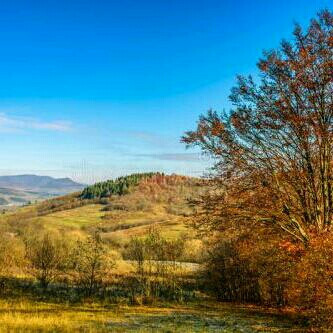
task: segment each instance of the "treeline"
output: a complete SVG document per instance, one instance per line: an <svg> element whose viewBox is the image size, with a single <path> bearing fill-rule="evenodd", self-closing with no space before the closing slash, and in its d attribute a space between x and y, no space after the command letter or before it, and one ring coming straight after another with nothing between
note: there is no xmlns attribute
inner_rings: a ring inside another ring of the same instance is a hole
<svg viewBox="0 0 333 333"><path fill-rule="evenodd" d="M109 197L113 195L123 195L128 193L131 188L137 185L140 181L144 179L150 178L153 176L161 174L159 173L150 172L148 173L137 173L125 176L120 177L114 180L109 180L102 182L97 183L93 185L86 187L83 191L81 195L81 199L96 199Z"/></svg>

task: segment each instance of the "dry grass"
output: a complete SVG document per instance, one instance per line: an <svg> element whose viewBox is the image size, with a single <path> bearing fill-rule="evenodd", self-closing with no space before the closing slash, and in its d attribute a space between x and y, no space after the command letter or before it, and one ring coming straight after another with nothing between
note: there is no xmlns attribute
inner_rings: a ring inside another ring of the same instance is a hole
<svg viewBox="0 0 333 333"><path fill-rule="evenodd" d="M39 225L48 230L55 230L72 234L74 236L78 235L83 236L98 229L104 239L118 239L122 245L126 244L132 236L142 236L146 235L152 226L157 226L161 232L162 235L168 238L174 238L184 233L189 234L191 233L190 229L185 226L185 217L174 215L167 213L163 205L156 204L151 211L115 211L107 212L103 211L103 205L93 204L85 206L53 213L38 217L29 218L25 220L25 224L35 225Z"/></svg>
<svg viewBox="0 0 333 333"><path fill-rule="evenodd" d="M35 218L32 221L38 220L50 228L58 228L65 227L71 229L80 229L83 227L94 225L101 222L101 217L105 214L101 211L102 205L92 204L68 210L52 213L45 216Z"/></svg>
<svg viewBox="0 0 333 333"><path fill-rule="evenodd" d="M22 301L8 302L0 301L0 332L90 332L213 332L304 332L304 329L293 326L290 319L273 313L268 313L256 308L247 308L215 303L195 304L188 306L179 305L154 307L140 306L131 307L125 306L103 306L96 304L91 304L83 306L74 306Z"/></svg>
<svg viewBox="0 0 333 333"><path fill-rule="evenodd" d="M75 330L81 330L94 332L98 330L99 326L103 326L111 317L114 322L118 318L113 312L104 310L98 307L92 305L88 307L78 307L53 304L30 302L26 301L8 303L6 302L0 302L0 331L3 332L10 330L19 331L26 330L24 331L66 332L72 332Z"/></svg>

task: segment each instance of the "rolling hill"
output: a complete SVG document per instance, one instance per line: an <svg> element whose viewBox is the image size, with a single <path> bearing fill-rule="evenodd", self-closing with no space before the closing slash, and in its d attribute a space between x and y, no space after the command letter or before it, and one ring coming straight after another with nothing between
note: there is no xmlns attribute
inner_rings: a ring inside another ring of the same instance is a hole
<svg viewBox="0 0 333 333"><path fill-rule="evenodd" d="M20 327L16 320L24 313L24 319L19 322L26 328L31 316L33 331L48 324L51 332L58 327L62 330L65 326L61 320L68 317L67 331L77 331L76 321L84 325L84 331L92 325L99 333L101 326L99 316L104 316L108 326L108 331L128 332L132 326L118 322L119 315L135 320L135 327L145 331L152 321L166 323L162 316L156 312L164 302L163 296L158 296L156 303L145 303L135 306L129 297L138 289L142 298L140 279L137 275L137 263L130 255L132 237L151 239L151 229L157 230L165 241L176 240L175 245L181 241L184 249L174 262L147 259L148 267L173 267L166 276L156 270L145 274L144 285L155 286L157 282L167 286L171 283L182 290L181 294L196 296L175 304L168 300L163 310L171 322L175 317L183 324L179 332L186 331L187 324L206 332L208 319L201 317L194 317L194 313L198 314L204 307L205 311L214 311L214 317L222 316L221 325L217 327L215 318L212 332L223 328L234 332L235 325L243 331L252 332L251 327L270 327L264 322L273 320L280 328L283 322L288 328L294 320L274 316L269 317L251 306L247 311L242 304L239 314L236 308L212 302L197 274L205 261L205 243L202 235L198 235L190 226L191 218L197 208L189 203L210 188L209 183L200 179L174 175L154 174L135 175L93 185L80 192L46 200L29 206L19 207L14 211L0 214L0 232L12 242L22 239L29 242L39 235L44 234L55 236L57 240L63 239L70 244L77 244L77 240L83 241L87 236L98 232L108 250L108 257L116 264L111 270L110 288L102 288L116 296L101 298L73 298L76 290L70 286L71 280L60 279L61 283L51 285L48 294L36 284L31 284L31 280L25 279L19 292L14 289L15 297L2 299L3 316L2 323L10 323L11 327ZM138 310L146 312L147 317L144 322L137 314ZM229 318L229 313L237 315L228 323L225 318ZM112 314L116 314L117 320L110 326ZM176 326L172 324L166 331L174 331ZM153 283L146 283L148 276ZM35 290L44 293L35 295ZM245 328L240 328L240 319ZM15 279L14 286L20 285ZM178 310L182 315L174 315ZM154 313L150 310L153 305ZM156 266L149 266L154 262ZM16 298L19 303L15 305Z"/></svg>
<svg viewBox="0 0 333 333"><path fill-rule="evenodd" d="M68 178L53 178L48 176L26 175L17 175L13 176L0 176L0 205L2 208L25 204L36 201L70 193L72 192L81 191L85 186L85 185L77 183Z"/></svg>
<svg viewBox="0 0 333 333"><path fill-rule="evenodd" d="M51 199L29 206L18 208L14 211L4 214L0 217L9 232L16 234L27 232L41 231L65 233L67 235L71 235L75 238L98 232L102 238L122 251L133 236L145 236L151 228L157 228L165 237L172 238L182 236L190 241L194 239L194 231L185 224L196 208L189 205L189 200L198 197L206 187L203 180L195 178L176 175L165 175L158 173L150 174L132 175L115 180L97 184L87 188L83 191ZM100 196L99 188L109 187L109 193L111 188L124 188L123 182L128 184L125 191L121 194L116 194L105 196ZM97 193L95 197L90 195L87 200L83 193Z"/></svg>

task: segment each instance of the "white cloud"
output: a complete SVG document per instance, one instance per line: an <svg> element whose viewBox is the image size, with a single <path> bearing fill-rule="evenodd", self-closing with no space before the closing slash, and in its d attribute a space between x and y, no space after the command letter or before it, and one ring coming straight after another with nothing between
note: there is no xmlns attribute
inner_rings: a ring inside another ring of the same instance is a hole
<svg viewBox="0 0 333 333"><path fill-rule="evenodd" d="M72 130L72 125L70 122L62 121L54 120L56 121L42 121L38 119L34 118L14 116L9 116L4 113L0 113L0 132L13 132L25 130L45 130L62 132L66 132Z"/></svg>

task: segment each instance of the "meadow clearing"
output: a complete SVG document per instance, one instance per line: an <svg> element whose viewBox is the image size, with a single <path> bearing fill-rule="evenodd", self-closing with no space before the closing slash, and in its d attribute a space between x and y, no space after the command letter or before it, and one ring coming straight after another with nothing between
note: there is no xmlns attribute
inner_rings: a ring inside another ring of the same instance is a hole
<svg viewBox="0 0 333 333"><path fill-rule="evenodd" d="M87 300L84 305L70 305L22 300L7 301L1 300L0 305L0 332L16 331L33 332L245 332L304 332L304 328L297 326L294 319L276 311L263 310L262 308L241 306L206 301L202 303L183 304L158 304L150 306L104 305L91 303Z"/></svg>

